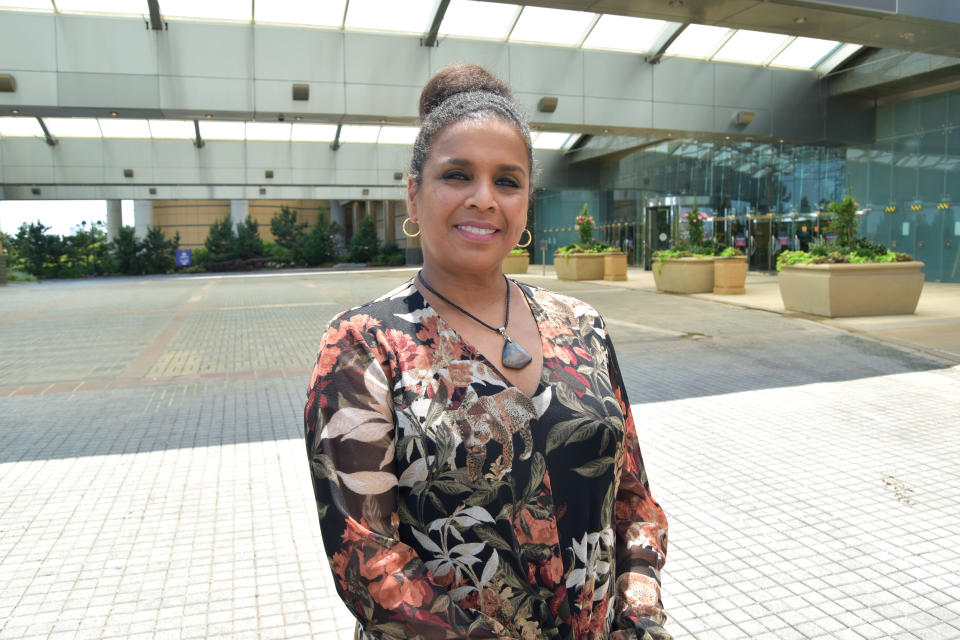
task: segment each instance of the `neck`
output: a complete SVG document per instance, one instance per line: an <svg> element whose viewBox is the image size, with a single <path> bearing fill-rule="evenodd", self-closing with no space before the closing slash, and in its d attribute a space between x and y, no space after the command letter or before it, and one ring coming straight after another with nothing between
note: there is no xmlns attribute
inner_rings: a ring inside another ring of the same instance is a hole
<svg viewBox="0 0 960 640"><path fill-rule="evenodd" d="M447 271L431 268L430 262L425 262L421 272L423 277L434 289L453 302L471 311L484 309L491 307L498 309L502 314L504 298L506 294L505 281L503 276L499 269L489 274L454 274Z"/></svg>

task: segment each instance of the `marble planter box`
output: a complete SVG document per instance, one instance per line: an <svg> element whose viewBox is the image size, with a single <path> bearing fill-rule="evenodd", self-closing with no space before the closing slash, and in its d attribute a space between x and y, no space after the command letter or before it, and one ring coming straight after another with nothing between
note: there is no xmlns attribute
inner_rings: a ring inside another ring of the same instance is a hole
<svg viewBox="0 0 960 640"><path fill-rule="evenodd" d="M677 258L667 259L660 263L655 259L653 265L654 278L657 290L662 292L687 294L694 293L712 293L714 289L714 257L696 258Z"/></svg>
<svg viewBox="0 0 960 640"><path fill-rule="evenodd" d="M894 263L842 264L802 264L783 266L778 278L781 296L786 310L822 316L837 317L911 314L915 312L924 282L923 263L918 261Z"/></svg>
<svg viewBox="0 0 960 640"><path fill-rule="evenodd" d="M502 272L506 274L523 274L527 273L529 262L529 254L525 253L521 255L508 255L504 260L502 264Z"/></svg>
<svg viewBox="0 0 960 640"><path fill-rule="evenodd" d="M623 252L609 252L603 254L604 268L603 279L609 281L622 281L627 280L627 254Z"/></svg>
<svg viewBox="0 0 960 640"><path fill-rule="evenodd" d="M561 280L600 280L604 278L604 255L599 253L574 253L567 256L554 255L554 265L557 277Z"/></svg>
<svg viewBox="0 0 960 640"><path fill-rule="evenodd" d="M713 294L745 294L745 280L748 269L747 256L736 256L732 257L717 257L714 262L714 281Z"/></svg>

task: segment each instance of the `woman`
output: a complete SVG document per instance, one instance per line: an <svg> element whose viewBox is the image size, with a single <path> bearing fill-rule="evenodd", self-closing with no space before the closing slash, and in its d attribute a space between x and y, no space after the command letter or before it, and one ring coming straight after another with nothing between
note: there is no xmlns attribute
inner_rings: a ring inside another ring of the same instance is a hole
<svg viewBox="0 0 960 640"><path fill-rule="evenodd" d="M440 71L422 91L420 110L422 127L414 148L408 183L406 234L420 235L425 260L419 276L379 299L335 317L323 338L305 409L306 438L324 542L341 597L360 622L358 633L367 638L669 639L659 595L659 573L666 551L666 518L649 493L632 418L611 343L597 312L585 303L508 280L501 273L501 261L525 234L533 164L529 129L507 86L477 66L460 65Z"/></svg>

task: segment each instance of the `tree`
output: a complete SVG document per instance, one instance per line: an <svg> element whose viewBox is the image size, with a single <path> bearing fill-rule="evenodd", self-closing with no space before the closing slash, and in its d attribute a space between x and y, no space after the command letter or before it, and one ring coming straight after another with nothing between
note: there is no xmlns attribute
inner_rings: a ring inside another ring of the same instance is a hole
<svg viewBox="0 0 960 640"><path fill-rule="evenodd" d="M305 230L308 225L304 222L298 222L298 215L296 210L283 206L280 211L275 213L269 224L277 245L290 251L295 262L302 262L306 235Z"/></svg>
<svg viewBox="0 0 960 640"><path fill-rule="evenodd" d="M167 240L162 230L158 227L150 226L141 244L141 268L146 273L167 273L173 270L175 265L175 253L180 241L179 232L176 233L173 239Z"/></svg>
<svg viewBox="0 0 960 640"><path fill-rule="evenodd" d="M231 218L227 215L224 219L215 221L210 227L207 238L205 240L204 245L210 255L210 262L217 262L229 259L232 257L235 241L235 235Z"/></svg>
<svg viewBox="0 0 960 640"><path fill-rule="evenodd" d="M30 273L38 277L47 277L56 272L56 265L63 250L62 242L59 236L45 234L51 228L43 225L39 220L35 223L22 223L12 245L22 261L24 268Z"/></svg>
<svg viewBox="0 0 960 640"><path fill-rule="evenodd" d="M367 216L360 221L358 225L358 230L350 240L348 246L348 253L346 259L349 262L361 262L366 263L371 261L378 254L379 248L379 244L376 233L375 223L371 217Z"/></svg>
<svg viewBox="0 0 960 640"><path fill-rule="evenodd" d="M86 227L86 221L82 221L80 227L73 236L65 238L69 246L69 251L72 260L78 262L84 275L97 274L97 265L100 264L100 272L105 271L109 245L108 247L107 235L103 228L103 223L99 221L91 224L88 231Z"/></svg>
<svg viewBox="0 0 960 640"><path fill-rule="evenodd" d="M140 257L140 253L142 249L142 243L136 239L134 226L122 226L111 244L111 255L116 271L122 274L137 275L143 273Z"/></svg>
<svg viewBox="0 0 960 640"><path fill-rule="evenodd" d="M310 266L314 266L335 261L338 257L341 245L339 236L343 231L337 223L329 221L329 215L323 207L319 207L316 222L305 238L303 250L305 262Z"/></svg>
<svg viewBox="0 0 960 640"><path fill-rule="evenodd" d="M259 235L258 227L258 223L248 216L245 220L237 225L236 232L236 237L233 254L233 258L244 259L255 258L264 256L264 249L263 242Z"/></svg>

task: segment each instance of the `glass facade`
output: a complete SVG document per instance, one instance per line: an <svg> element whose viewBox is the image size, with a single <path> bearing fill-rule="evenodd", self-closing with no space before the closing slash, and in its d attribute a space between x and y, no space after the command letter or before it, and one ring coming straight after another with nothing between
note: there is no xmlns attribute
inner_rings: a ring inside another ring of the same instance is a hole
<svg viewBox="0 0 960 640"><path fill-rule="evenodd" d="M675 244L686 236L682 216L695 205L710 216L706 226L707 235L749 252L754 269L773 269L776 254L788 247L802 246L817 226L816 211L843 194L846 182L844 150L839 147L774 144L746 141L720 141L685 139L660 142L602 167L571 168L570 183L600 185L599 189L545 189L538 191L534 204L539 247L545 244L548 263L555 248L578 240L572 222L586 201L597 222L596 239L626 249L632 264L648 264L652 251Z"/></svg>
<svg viewBox="0 0 960 640"><path fill-rule="evenodd" d="M872 145L847 149L847 167L849 191L856 196L865 212L861 219L860 233L898 251L911 254L925 263L926 279L930 281L960 282L960 123L960 90L877 107L877 139Z"/></svg>
<svg viewBox="0 0 960 640"><path fill-rule="evenodd" d="M611 152L592 161L571 162L567 172L569 188L540 188L534 200L536 262L552 263L553 250L579 239L573 223L585 203L596 221L595 239L628 251L630 264L649 266L651 253L684 240L683 214L695 205L710 216L706 228L708 236L747 252L752 269L773 270L777 254L788 248L806 248L810 240L821 232L821 210L848 193L857 198L862 210L860 234L924 261L927 280L960 282L960 207L950 201L960 198L960 90L896 103L878 107L876 141L871 145L852 147L687 139L660 141L633 140L639 150L631 151L630 141L624 141L623 152Z"/></svg>

